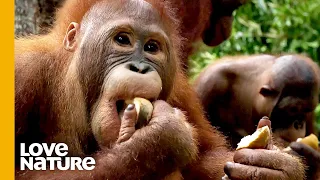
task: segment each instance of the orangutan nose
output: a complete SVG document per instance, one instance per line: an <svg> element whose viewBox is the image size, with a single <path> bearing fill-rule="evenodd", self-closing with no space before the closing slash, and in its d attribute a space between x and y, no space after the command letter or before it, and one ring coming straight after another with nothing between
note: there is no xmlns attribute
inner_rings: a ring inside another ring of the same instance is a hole
<svg viewBox="0 0 320 180"><path fill-rule="evenodd" d="M136 72L141 74L145 74L150 72L154 70L152 66L148 64L141 62L132 62L127 65L129 66L127 66L130 71Z"/></svg>

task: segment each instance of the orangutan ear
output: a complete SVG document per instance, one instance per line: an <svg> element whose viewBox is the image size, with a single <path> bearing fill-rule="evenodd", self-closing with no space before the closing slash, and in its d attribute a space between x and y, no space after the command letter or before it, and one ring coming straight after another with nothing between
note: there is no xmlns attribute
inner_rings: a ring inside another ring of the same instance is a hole
<svg viewBox="0 0 320 180"><path fill-rule="evenodd" d="M67 51L74 52L77 46L77 38L76 38L79 33L80 27L81 26L77 23L73 22L71 22L67 30L65 37L63 41L64 47Z"/></svg>
<svg viewBox="0 0 320 180"><path fill-rule="evenodd" d="M259 92L260 96L258 96L256 104L257 109L260 111L259 113L270 117L280 98L281 94L282 93L278 91L271 87L271 86L267 84L260 87L260 91Z"/></svg>

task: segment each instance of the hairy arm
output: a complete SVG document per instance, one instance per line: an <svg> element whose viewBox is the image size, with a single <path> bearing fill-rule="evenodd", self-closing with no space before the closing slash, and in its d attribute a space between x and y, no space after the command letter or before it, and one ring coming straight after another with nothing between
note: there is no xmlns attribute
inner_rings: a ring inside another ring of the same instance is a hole
<svg viewBox="0 0 320 180"><path fill-rule="evenodd" d="M307 172L307 179L314 180L320 179L320 149L316 150L307 145L301 143L295 142L294 142L290 144L290 147L297 153L301 156L302 156L304 161L308 167Z"/></svg>
<svg viewBox="0 0 320 180"><path fill-rule="evenodd" d="M193 135L192 128L186 123L185 118L180 111L172 108L166 103L158 100L154 105L154 109L153 116L150 122L146 127L136 130L128 140L124 141L122 140L112 148L103 150L95 155L96 163L95 169L91 171L31 171L17 172L17 179L105 179L161 179L189 163L196 158L197 148ZM122 119L122 123L127 124L135 124L128 121L136 121L134 115L137 112L130 110L126 110ZM127 134L132 132L132 128L125 126L121 126L124 130L120 132L120 138Z"/></svg>
<svg viewBox="0 0 320 180"><path fill-rule="evenodd" d="M203 151L199 157L198 161L192 164L191 168L187 170L190 174L186 175L186 179L220 179L224 176L224 172L229 178L234 179L296 179L296 180L305 178L304 166L300 158L281 151L274 146L273 146L271 140L267 149L243 149L233 152L229 151L224 144L221 137L216 139L212 146L207 151ZM260 120L258 127L270 124L270 121L266 123L265 120ZM211 134L211 137L218 137L218 133L216 134ZM221 145L216 146L218 142Z"/></svg>
<svg viewBox="0 0 320 180"><path fill-rule="evenodd" d="M33 60L32 56L29 52L25 54L16 55L15 60L15 121L16 135L23 134L27 130L29 125L27 121L29 116L31 116L33 108L38 104L36 97L43 92L41 90L42 86L41 82L44 82L40 79L41 77L41 63Z"/></svg>

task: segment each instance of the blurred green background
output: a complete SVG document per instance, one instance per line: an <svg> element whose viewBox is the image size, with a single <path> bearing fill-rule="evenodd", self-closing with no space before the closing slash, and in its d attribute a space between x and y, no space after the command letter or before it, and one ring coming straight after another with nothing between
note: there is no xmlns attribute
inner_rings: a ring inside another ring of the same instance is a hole
<svg viewBox="0 0 320 180"><path fill-rule="evenodd" d="M238 9L234 14L234 20L232 32L232 36L226 41L217 47L211 48L201 44L195 45L198 50L194 55L189 58L189 63L191 67L189 72L190 82L194 79L202 69L212 62L220 57L227 55L247 54L268 53L276 54L287 53L300 53L305 54L310 57L319 64L320 52L320 0L254 0ZM316 109L317 127L320 132L320 104Z"/></svg>

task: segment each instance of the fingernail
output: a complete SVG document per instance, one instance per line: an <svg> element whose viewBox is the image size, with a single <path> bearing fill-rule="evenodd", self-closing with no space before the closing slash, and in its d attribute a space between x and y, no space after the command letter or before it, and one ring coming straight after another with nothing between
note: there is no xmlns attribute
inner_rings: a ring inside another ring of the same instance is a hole
<svg viewBox="0 0 320 180"><path fill-rule="evenodd" d="M227 162L224 167L224 171L227 176L230 176L230 172L232 169L232 167L233 163L231 162Z"/></svg>
<svg viewBox="0 0 320 180"><path fill-rule="evenodd" d="M235 163L231 162L226 162L227 167L228 166L231 166Z"/></svg>
<svg viewBox="0 0 320 180"><path fill-rule="evenodd" d="M270 119L266 116L263 116L262 119Z"/></svg>
<svg viewBox="0 0 320 180"><path fill-rule="evenodd" d="M134 107L134 104L129 104L126 109L126 111L130 111L134 109L135 105Z"/></svg>
<svg viewBox="0 0 320 180"><path fill-rule="evenodd" d="M296 142L291 142L289 146L293 149L297 149L299 146L300 145Z"/></svg>

